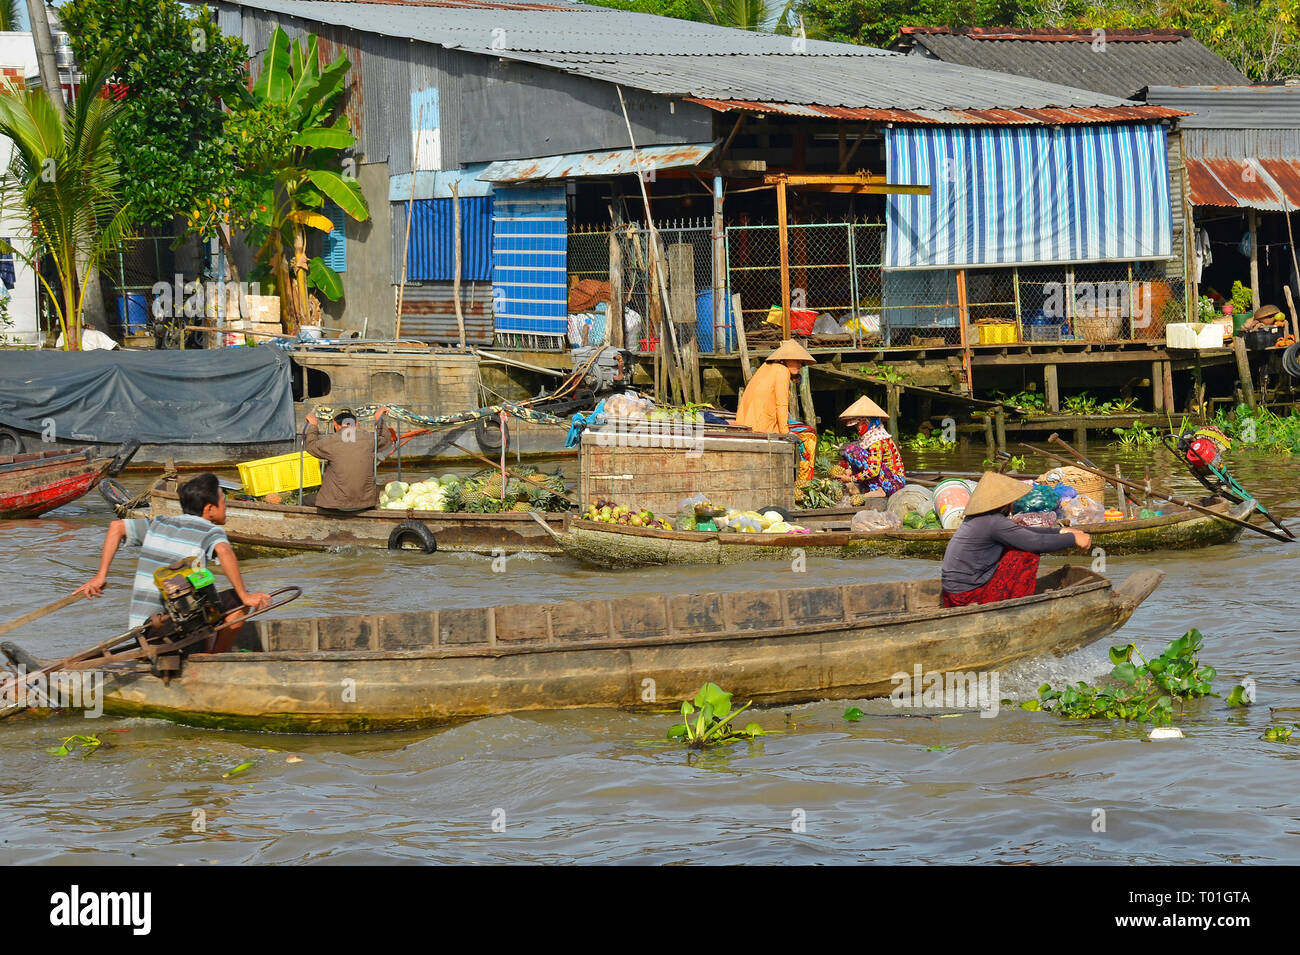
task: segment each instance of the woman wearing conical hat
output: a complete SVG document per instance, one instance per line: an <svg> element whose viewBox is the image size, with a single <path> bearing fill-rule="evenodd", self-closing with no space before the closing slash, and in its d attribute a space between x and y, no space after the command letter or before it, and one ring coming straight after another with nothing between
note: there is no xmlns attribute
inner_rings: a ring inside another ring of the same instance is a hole
<svg viewBox="0 0 1300 955"><path fill-rule="evenodd" d="M857 431L857 436L842 448L839 470L832 472L843 481L850 496L886 497L903 488L906 482L901 452L884 424L888 414L869 398L862 396L841 414L839 418Z"/></svg>
<svg viewBox="0 0 1300 955"><path fill-rule="evenodd" d="M802 481L811 477L817 439L814 431L800 422L790 420L788 411L791 380L799 374L805 364L812 364L817 361L805 348L792 340L786 340L766 360L746 385L737 408L736 424L750 428L755 432L773 434L795 434L803 448L799 476Z"/></svg>
<svg viewBox="0 0 1300 955"><path fill-rule="evenodd" d="M985 472L966 505L964 521L948 543L941 569L942 605L946 607L991 603L1034 594L1041 554L1078 547L1086 551L1091 546L1090 534L1074 529L1037 528L1018 525L1010 519L1011 505L1031 489L1026 483L999 473Z"/></svg>

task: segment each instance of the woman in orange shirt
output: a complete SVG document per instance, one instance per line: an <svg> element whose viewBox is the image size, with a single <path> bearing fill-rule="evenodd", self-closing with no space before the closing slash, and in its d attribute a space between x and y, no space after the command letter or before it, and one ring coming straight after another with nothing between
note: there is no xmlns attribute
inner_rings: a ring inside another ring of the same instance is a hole
<svg viewBox="0 0 1300 955"><path fill-rule="evenodd" d="M736 423L759 433L790 434L792 425L803 447L800 480L811 478L817 439L815 432L798 422L792 422L788 415L789 393L792 379L800 373L804 365L815 363L815 359L802 345L788 339L768 357L746 386L737 408Z"/></svg>

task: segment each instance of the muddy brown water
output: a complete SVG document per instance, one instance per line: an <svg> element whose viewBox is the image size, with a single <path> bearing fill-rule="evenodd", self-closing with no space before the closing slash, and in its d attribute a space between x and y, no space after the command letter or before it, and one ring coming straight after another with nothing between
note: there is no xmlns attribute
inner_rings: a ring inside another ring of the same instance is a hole
<svg viewBox="0 0 1300 955"><path fill-rule="evenodd" d="M1000 673L1000 695L1027 699L1040 683L1094 679L1108 670L1107 645L1132 640L1152 654L1193 625L1206 635L1202 660L1217 667L1221 693L1248 676L1256 682L1258 703L1232 711L1217 698L1196 703L1178 720L1186 739L1151 743L1138 725L1104 721L1083 723L1003 706L995 718L915 716L884 701L828 701L759 710L756 720L782 734L702 754L659 745L671 715L591 709L500 716L419 732L324 738L196 730L156 721L68 716L0 722L0 863L547 862L1054 862L1139 863L1300 861L1299 746L1264 742L1270 707L1300 706L1300 627L1296 621L1300 545L1278 545L1249 532L1241 542L1205 550L1110 559L1107 571L1117 579L1150 566L1168 577L1116 638L1069 655L1030 660ZM599 573L550 557L517 557L493 574L490 557L373 553L314 554L243 562L246 579L261 590L299 583L308 593L282 612L295 615L403 610L629 593L674 592L918 578L938 572L924 561L811 559L802 576L783 563ZM0 620L10 619L69 592L92 574L111 510L95 495L36 520L0 524ZM105 597L73 606L7 637L40 656L60 656L125 628L132 554L119 555ZM1288 520L1300 513L1300 461L1237 454L1233 467L1244 484ZM1151 459L1154 474L1187 491L1195 487L1160 450L1138 455L1094 448L1094 458L1137 472ZM91 755L52 756L46 749L78 733L97 735L106 744ZM979 457L906 455L911 466L976 469ZM868 715L854 724L841 717L854 702ZM222 774L251 760L253 767L225 779Z"/></svg>

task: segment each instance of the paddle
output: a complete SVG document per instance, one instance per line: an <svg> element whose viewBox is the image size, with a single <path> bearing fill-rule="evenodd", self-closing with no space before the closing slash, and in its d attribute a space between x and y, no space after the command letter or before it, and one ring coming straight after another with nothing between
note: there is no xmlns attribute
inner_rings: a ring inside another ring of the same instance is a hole
<svg viewBox="0 0 1300 955"><path fill-rule="evenodd" d="M1155 496L1160 499L1212 516L1220 520L1242 526L1281 542L1290 542L1290 538L1233 516L1175 496L1170 492L1124 479L1118 479L1120 484ZM1051 460L1073 466L1101 477L1109 482L1115 482L1117 479L1099 470L1085 466L1077 461L1022 442L1020 446Z"/></svg>
<svg viewBox="0 0 1300 955"><path fill-rule="evenodd" d="M73 593L43 607L30 612L5 624L0 624L0 637L16 629L81 600L85 599L84 595L77 593Z"/></svg>

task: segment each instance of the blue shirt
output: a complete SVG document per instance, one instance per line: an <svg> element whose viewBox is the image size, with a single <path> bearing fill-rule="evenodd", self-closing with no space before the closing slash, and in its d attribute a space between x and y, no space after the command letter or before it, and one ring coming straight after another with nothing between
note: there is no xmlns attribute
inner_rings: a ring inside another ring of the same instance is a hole
<svg viewBox="0 0 1300 955"><path fill-rule="evenodd" d="M125 520L126 543L142 547L135 574L129 612L128 626L133 628L143 623L151 616L164 610L160 593L153 577L154 570L182 559L199 558L199 566L205 566L212 558L217 545L229 542L223 529L200 516L183 514L150 519L142 518Z"/></svg>

